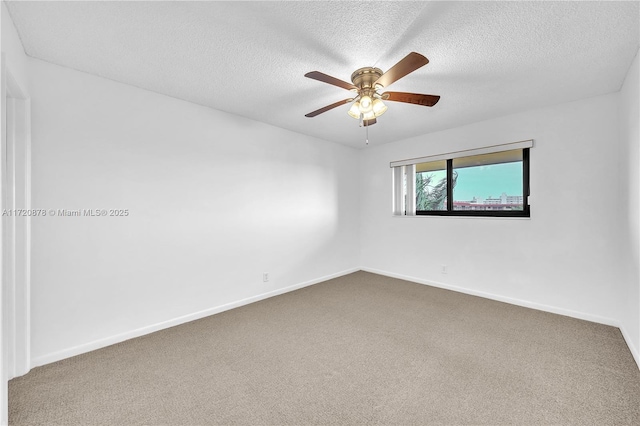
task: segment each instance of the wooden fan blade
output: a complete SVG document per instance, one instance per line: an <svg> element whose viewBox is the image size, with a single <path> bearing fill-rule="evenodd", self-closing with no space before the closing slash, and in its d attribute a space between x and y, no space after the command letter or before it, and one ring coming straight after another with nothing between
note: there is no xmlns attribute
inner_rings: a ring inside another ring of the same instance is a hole
<svg viewBox="0 0 640 426"><path fill-rule="evenodd" d="M314 117L318 115L328 111L339 106L346 104L350 102L356 98L352 98L348 99L345 99L319 109L304 115L307 117Z"/></svg>
<svg viewBox="0 0 640 426"><path fill-rule="evenodd" d="M410 53L382 75L374 84L379 84L386 87L410 73L427 64L430 61L424 56L415 52Z"/></svg>
<svg viewBox="0 0 640 426"><path fill-rule="evenodd" d="M400 92L386 92L382 94L382 99L390 101L401 102L419 105L426 106L430 107L435 105L439 100L441 96L434 95L420 94Z"/></svg>
<svg viewBox="0 0 640 426"><path fill-rule="evenodd" d="M363 120L363 126L369 126L375 124L376 124L377 121L376 118L372 118L374 119L367 120Z"/></svg>
<svg viewBox="0 0 640 426"><path fill-rule="evenodd" d="M340 80L336 78L320 72L318 71L313 71L305 74L305 78L306 77L326 83L349 90L353 90L357 91L357 87L350 83Z"/></svg>

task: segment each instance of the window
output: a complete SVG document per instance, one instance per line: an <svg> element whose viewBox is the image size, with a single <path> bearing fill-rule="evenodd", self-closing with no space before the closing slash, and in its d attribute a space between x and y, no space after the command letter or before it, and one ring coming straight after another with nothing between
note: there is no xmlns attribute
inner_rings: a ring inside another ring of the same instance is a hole
<svg viewBox="0 0 640 426"><path fill-rule="evenodd" d="M448 193L447 164L446 160L416 164L415 180L416 196L416 211L447 211Z"/></svg>
<svg viewBox="0 0 640 426"><path fill-rule="evenodd" d="M391 163L394 170L394 215L492 216L497 217L530 217L530 210L528 202L529 190L529 150L532 145L532 140L484 148Z"/></svg>

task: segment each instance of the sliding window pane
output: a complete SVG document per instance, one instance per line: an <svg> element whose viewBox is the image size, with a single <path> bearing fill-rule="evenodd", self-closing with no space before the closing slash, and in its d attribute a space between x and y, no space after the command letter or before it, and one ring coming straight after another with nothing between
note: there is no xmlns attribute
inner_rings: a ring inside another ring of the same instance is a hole
<svg viewBox="0 0 640 426"><path fill-rule="evenodd" d="M453 159L453 210L466 211L524 211L523 176L523 150L513 150L495 153L457 158Z"/></svg>
<svg viewBox="0 0 640 426"><path fill-rule="evenodd" d="M416 211L443 211L447 210L447 164L446 160L416 164Z"/></svg>

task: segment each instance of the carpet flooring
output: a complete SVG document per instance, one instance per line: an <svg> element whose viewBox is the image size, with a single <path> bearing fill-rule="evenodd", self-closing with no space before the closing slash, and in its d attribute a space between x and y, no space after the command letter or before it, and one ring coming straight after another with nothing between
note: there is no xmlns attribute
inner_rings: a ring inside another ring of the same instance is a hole
<svg viewBox="0 0 640 426"><path fill-rule="evenodd" d="M617 328L529 309L364 272L352 274L35 369L9 383L9 420L12 425L293 425L387 424L391 425L434 424L578 424L583 425L640 424L640 372Z"/></svg>

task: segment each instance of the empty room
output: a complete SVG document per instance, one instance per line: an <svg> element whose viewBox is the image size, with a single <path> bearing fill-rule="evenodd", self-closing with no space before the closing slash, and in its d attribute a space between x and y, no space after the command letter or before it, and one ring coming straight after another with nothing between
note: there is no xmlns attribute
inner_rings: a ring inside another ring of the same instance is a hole
<svg viewBox="0 0 640 426"><path fill-rule="evenodd" d="M469 1L1 1L2 143L0 154L2 219L0 317L0 425L472 425L521 424L640 425L640 1Z"/></svg>

